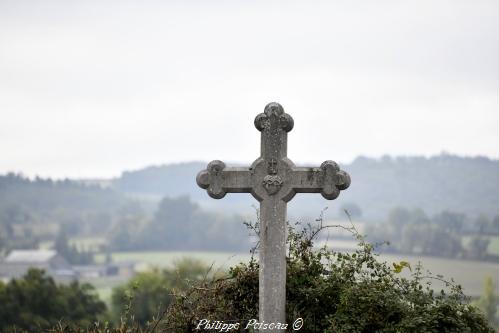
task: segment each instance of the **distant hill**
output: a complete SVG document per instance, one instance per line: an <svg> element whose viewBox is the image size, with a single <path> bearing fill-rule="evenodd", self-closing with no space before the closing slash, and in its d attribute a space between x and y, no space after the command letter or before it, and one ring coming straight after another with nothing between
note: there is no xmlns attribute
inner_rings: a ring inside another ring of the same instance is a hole
<svg viewBox="0 0 499 333"><path fill-rule="evenodd" d="M5 175L0 175L0 245L3 238L23 237L30 239L49 237L56 232L61 224L65 225L71 233L88 234L93 234L101 232L107 229L115 212L129 204L129 199L122 193L109 189L104 189L99 186L84 185L71 180L53 181L49 179L42 179L38 178L31 180L15 174L11 173Z"/></svg>
<svg viewBox="0 0 499 333"><path fill-rule="evenodd" d="M155 176L149 184L146 180L139 181L145 185L136 189L142 191L153 188L150 197L161 195L161 202L131 200L130 194L116 190L110 180L70 180L54 181L50 179L29 179L17 174L10 173L6 175L0 175L0 256L13 249L33 249L38 247L41 242L53 241L63 232L72 237L95 239L104 238L103 244L114 250L128 250L187 249L227 251L245 251L251 247L247 229L243 224L244 220L240 215L206 212L187 197L178 197L178 191L166 193L177 198L163 197L160 188L154 188L156 176L167 184L168 189L180 185L174 181L186 181L187 177L171 177L161 178L161 174Z"/></svg>
<svg viewBox="0 0 499 333"><path fill-rule="evenodd" d="M335 217L339 208L343 205L354 203L360 207L365 218L371 220L379 220L385 218L390 210L395 206L420 207L431 215L446 209L465 213L471 217L483 213L490 217L499 214L499 161L483 157L465 157L443 154L431 158L419 157L385 157L378 159L359 157L351 163L341 166L352 176L352 186L342 193L338 199L332 202L324 199L318 194L297 195L290 205L290 217L317 216L324 207L329 206L328 216ZM174 196L187 195L203 206L211 209L250 214L254 213L252 206L258 203L248 194L228 194L223 200L214 200L208 197L205 191L198 188L195 182L196 173L207 166L203 161L150 167L141 170L124 172L121 177L112 181L112 187L117 191L144 198L160 198L164 196Z"/></svg>
<svg viewBox="0 0 499 333"><path fill-rule="evenodd" d="M165 246L195 248L193 244L213 249L222 244L226 250L240 250L246 247L247 231L242 224L244 220L255 221L257 202L250 194L229 194L222 200L211 199L204 190L197 187L195 180L196 174L207 166L203 161L150 167L141 170L125 172L117 179L71 180L30 179L14 174L0 175L0 252L15 248L32 248L38 246L39 242L53 240L63 227L71 237L106 237L115 249L129 249L162 248L165 239ZM431 216L444 210L464 213L473 219L482 213L491 218L499 214L499 161L481 157L469 158L447 155L441 155L430 158L416 157L385 157L378 159L359 157L351 163L342 166L352 177L351 187L342 193L337 200L327 201L319 194L299 194L289 204L288 218L292 221L314 218L327 206L326 219L336 219L345 205L351 212L362 213L362 219L368 221L384 221L393 207L421 208Z"/></svg>
<svg viewBox="0 0 499 333"><path fill-rule="evenodd" d="M159 166L152 166L136 171L126 171L122 173L121 177L112 182L112 187L119 191L131 194L154 196L175 196L188 195L192 198L201 197L203 191L199 191L195 182L195 177L198 172L206 167L206 163L202 162L190 162L188 163L182 163Z"/></svg>

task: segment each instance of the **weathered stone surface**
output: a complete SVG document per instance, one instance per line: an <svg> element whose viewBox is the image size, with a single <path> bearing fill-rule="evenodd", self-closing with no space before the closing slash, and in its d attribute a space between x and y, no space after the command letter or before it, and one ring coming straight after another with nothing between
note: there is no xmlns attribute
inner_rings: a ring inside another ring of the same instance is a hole
<svg viewBox="0 0 499 333"><path fill-rule="evenodd" d="M287 133L293 129L294 122L291 116L285 113L281 105L277 103L270 103L265 108L264 113L257 115L254 122L255 126L261 133L261 156L255 160L249 168L234 168L226 167L222 161L215 160L209 163L206 170L201 171L197 176L197 184L208 192L211 197L217 199L223 198L228 193L251 193L260 203L260 236L259 261L260 265L259 282L259 321L269 323L285 323L285 294L286 272L285 249L286 233L286 203L293 198L296 193L321 193L323 197L329 200L337 198L341 190L345 190L350 184L350 177L333 161L324 161L320 167L297 167L287 157Z"/></svg>

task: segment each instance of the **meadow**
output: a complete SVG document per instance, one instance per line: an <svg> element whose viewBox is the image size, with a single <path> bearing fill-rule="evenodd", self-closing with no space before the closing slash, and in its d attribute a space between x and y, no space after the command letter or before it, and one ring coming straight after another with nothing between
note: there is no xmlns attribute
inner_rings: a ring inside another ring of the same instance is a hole
<svg viewBox="0 0 499 333"><path fill-rule="evenodd" d="M428 269L434 276L439 275L443 275L446 280L454 279L456 283L461 285L464 289L465 294L472 297L477 297L482 293L484 277L489 276L495 278L499 277L499 263L494 263L464 260L429 257L424 257L404 255L390 255L384 254L379 256L380 261L385 261L389 264L405 261L409 262L413 270L419 262L423 265L425 276ZM223 270L240 262L247 262L250 258L250 253L201 252L195 251L179 252L181 251L152 251L142 252L139 251L135 252L118 252L112 253L112 258L114 262L136 262L138 270L146 270L153 267L164 268L172 267L175 262L183 258L192 258L197 259L203 262L214 270ZM120 284L120 280L105 278L94 280L88 280L96 286L100 295L104 300L108 301L113 287ZM443 287L443 284L437 280L433 280L433 287L438 290ZM104 255L97 255L95 259L99 262L104 262ZM407 277L410 273L406 268L402 274Z"/></svg>
<svg viewBox="0 0 499 333"><path fill-rule="evenodd" d="M490 237L490 242L488 248L488 252L495 255L499 255L499 236L492 236L494 237Z"/></svg>

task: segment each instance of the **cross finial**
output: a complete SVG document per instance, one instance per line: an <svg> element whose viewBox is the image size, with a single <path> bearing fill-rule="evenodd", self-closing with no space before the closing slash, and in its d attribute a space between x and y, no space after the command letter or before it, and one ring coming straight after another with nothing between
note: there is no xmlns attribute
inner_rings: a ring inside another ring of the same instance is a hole
<svg viewBox="0 0 499 333"><path fill-rule="evenodd" d="M259 131L263 131L267 128L271 128L271 125L274 124L276 128L280 128L287 132L291 131L293 129L294 123L293 119L290 115L285 113L283 108L280 104L275 102L270 102L272 103L267 104L264 110L264 113L257 115L254 122L255 126Z"/></svg>

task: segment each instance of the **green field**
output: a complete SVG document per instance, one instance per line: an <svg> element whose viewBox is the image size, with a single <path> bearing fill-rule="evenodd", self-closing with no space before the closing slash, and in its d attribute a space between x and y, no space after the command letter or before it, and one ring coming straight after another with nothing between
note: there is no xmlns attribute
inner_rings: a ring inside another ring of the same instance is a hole
<svg viewBox="0 0 499 333"><path fill-rule="evenodd" d="M490 254L499 255L499 236L494 236L490 237L490 242L488 247L488 251Z"/></svg>
<svg viewBox="0 0 499 333"><path fill-rule="evenodd" d="M112 258L113 262L135 262L137 271L144 271L155 267L164 268L168 268L173 266L175 262L184 258L193 258L204 262L207 266L211 266L212 272L222 271L241 262L247 262L250 258L250 253L246 254L242 253L234 254L222 252L200 252L158 251L140 251L136 252L118 252L112 253ZM96 288L100 298L105 301L108 305L110 304L112 288L127 282L118 276L117 278L105 278L89 279L85 281L93 284ZM96 263L103 263L105 259L105 254L99 254L95 256Z"/></svg>
<svg viewBox="0 0 499 333"><path fill-rule="evenodd" d="M420 261L424 268L436 275L441 273L448 281L452 278L464 287L464 293L475 298L481 294L483 287L483 281L486 276L492 276L499 284L499 264L476 261L430 257L423 257L404 255L381 255L379 260L386 261L390 264L394 262L409 261L414 268ZM176 261L186 258L192 258L197 259L212 267L212 271L224 270L241 262L247 262L250 258L250 253L237 253L194 251L137 251L133 252L118 252L112 253L112 261L117 262L136 262L136 270L143 271L154 267L165 268L172 267ZM123 280L103 278L88 281L95 285L102 299L109 303L112 288L126 281ZM74 243L88 247L100 243L102 239L74 239ZM490 253L499 255L499 237L491 237L489 248ZM99 254L94 257L98 263L104 262L105 254ZM432 283L436 289L442 288L443 284L437 280ZM352 249L351 241L346 247ZM402 274L406 275L410 272L406 271ZM336 246L342 242L335 242ZM463 242L468 241L463 238Z"/></svg>
<svg viewBox="0 0 499 333"><path fill-rule="evenodd" d="M434 275L439 274L443 275L448 281L452 278L458 283L462 285L466 294L470 296L480 296L483 286L483 281L486 276L491 276L497 280L499 277L499 264L485 262L429 257L421 257L401 255L381 255L380 260L387 261L390 265L394 262L406 261L410 262L411 266L415 267L419 261L423 264L424 269L431 271ZM138 270L146 270L152 267L171 267L175 261L185 258L193 258L201 260L214 270L223 270L240 262L249 261L250 255L243 253L234 254L221 252L205 252L152 251L148 252L118 252L112 254L113 261L118 262L132 261L137 263ZM108 284L117 285L117 281L112 281L100 280L96 286L101 294L109 299L110 289ZM104 255L98 255L95 259L101 263L104 259ZM441 288L442 284L438 281L434 281L435 288ZM408 272L406 269L405 276Z"/></svg>
<svg viewBox="0 0 499 333"><path fill-rule="evenodd" d="M456 282L462 286L466 295L474 297L478 296L482 293L484 278L489 275L499 283L499 263L495 263L476 261L453 259L438 258L432 257L422 257L398 255L381 255L381 259L390 263L397 262L404 260L410 262L413 268L420 260L424 268L435 274L439 274L443 275L445 279L450 280L452 277ZM442 284L435 281L434 286L441 288Z"/></svg>
<svg viewBox="0 0 499 333"><path fill-rule="evenodd" d="M115 262L137 262L139 270L144 270L153 267L167 268L173 266L175 262L184 258L192 258L197 259L203 262L208 266L212 266L214 270L221 269L225 269L240 262L247 262L250 258L250 254L240 253L232 254L234 253L218 252L190 251L139 251L135 252L118 252L112 253L112 260ZM104 262L105 254L100 254L95 256L96 263L100 263Z"/></svg>

